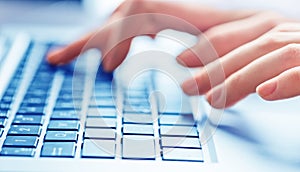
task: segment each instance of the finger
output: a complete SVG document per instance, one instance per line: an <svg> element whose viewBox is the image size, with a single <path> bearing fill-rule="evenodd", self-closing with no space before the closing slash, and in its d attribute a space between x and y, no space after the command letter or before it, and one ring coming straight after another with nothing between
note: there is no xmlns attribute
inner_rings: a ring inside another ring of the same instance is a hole
<svg viewBox="0 0 300 172"><path fill-rule="evenodd" d="M216 108L222 108L230 106L234 104L251 93L255 92L257 86L263 82L270 79L275 77L281 73L287 70L300 65L300 44L291 44L270 53L265 56L254 61L225 80L225 84L217 86L208 92L206 96L211 105ZM221 95L225 96L226 102L224 107L222 102L218 100L212 101L212 94L216 97Z"/></svg>
<svg viewBox="0 0 300 172"><path fill-rule="evenodd" d="M265 82L258 86L256 91L263 99L268 100L276 100L289 98L294 97L300 95L300 67L295 67L284 72L276 77L269 80Z"/></svg>
<svg viewBox="0 0 300 172"><path fill-rule="evenodd" d="M183 91L189 95L204 94L213 87L219 84L224 81L224 78L217 78L213 79L214 76L222 67L224 72L225 78L229 77L231 75L247 65L258 58L263 56L270 52L283 47L291 43L300 43L300 32L294 32L295 29L291 29L291 32L270 32L255 40L238 48L227 54L220 59L216 61L205 66L200 72L200 73L193 78L186 81L182 84Z"/></svg>
<svg viewBox="0 0 300 172"><path fill-rule="evenodd" d="M259 13L259 14L238 20L223 24L213 27L205 32L203 36L199 39L199 43L187 50L182 53L177 59L184 65L189 67L193 67L202 66L207 64L226 54L236 48L257 38L271 29L279 23L288 20L278 15L271 13L263 13ZM208 45L206 44L211 44L215 50L218 56L212 56L206 53Z"/></svg>

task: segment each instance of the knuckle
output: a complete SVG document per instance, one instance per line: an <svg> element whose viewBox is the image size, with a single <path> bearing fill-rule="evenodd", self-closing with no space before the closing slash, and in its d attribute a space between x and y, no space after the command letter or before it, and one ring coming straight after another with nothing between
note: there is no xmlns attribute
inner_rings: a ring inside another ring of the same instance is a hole
<svg viewBox="0 0 300 172"><path fill-rule="evenodd" d="M272 47L277 47L284 44L285 42L284 35L282 33L278 32L270 32L268 33L262 37L262 44L263 48L267 48L271 46Z"/></svg>
<svg viewBox="0 0 300 172"><path fill-rule="evenodd" d="M299 44L291 43L293 44L289 44L284 47L283 48L283 52L281 56L280 56L282 61L280 62L285 66L298 65L300 64L300 46Z"/></svg>
<svg viewBox="0 0 300 172"><path fill-rule="evenodd" d="M290 75L290 80L292 80L294 82L299 84L300 82L300 70L295 68L296 69L293 69Z"/></svg>
<svg viewBox="0 0 300 172"><path fill-rule="evenodd" d="M265 11L267 12L263 12L260 14L262 18L264 18L266 23L271 27L274 27L278 25L283 22L283 18L284 18L283 16L277 13L270 11Z"/></svg>

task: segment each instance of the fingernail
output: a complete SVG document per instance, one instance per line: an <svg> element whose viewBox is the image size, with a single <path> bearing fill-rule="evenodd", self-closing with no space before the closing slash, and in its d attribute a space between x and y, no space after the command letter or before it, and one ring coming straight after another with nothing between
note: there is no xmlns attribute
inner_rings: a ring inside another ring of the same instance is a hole
<svg viewBox="0 0 300 172"><path fill-rule="evenodd" d="M182 84L182 88L184 92L188 95L199 95L199 91L198 86L196 82L196 80L192 79L190 79L186 81Z"/></svg>
<svg viewBox="0 0 300 172"><path fill-rule="evenodd" d="M221 86L221 87L216 88L213 90L212 90L206 94L206 98L210 105L216 108L221 109L221 108L225 108L226 104L226 98L224 92L225 94L225 88Z"/></svg>
<svg viewBox="0 0 300 172"><path fill-rule="evenodd" d="M264 98L266 98L273 94L277 87L277 82L273 81L269 81L257 87L257 91L260 96Z"/></svg>
<svg viewBox="0 0 300 172"><path fill-rule="evenodd" d="M183 66L187 66L186 61L185 63L186 58L190 55L190 51L188 50L187 50L183 52L178 56L177 56L176 60L179 64Z"/></svg>
<svg viewBox="0 0 300 172"><path fill-rule="evenodd" d="M54 50L48 53L47 58L48 62L52 64L58 64L60 63L60 59L62 50L60 49L56 49L58 50Z"/></svg>

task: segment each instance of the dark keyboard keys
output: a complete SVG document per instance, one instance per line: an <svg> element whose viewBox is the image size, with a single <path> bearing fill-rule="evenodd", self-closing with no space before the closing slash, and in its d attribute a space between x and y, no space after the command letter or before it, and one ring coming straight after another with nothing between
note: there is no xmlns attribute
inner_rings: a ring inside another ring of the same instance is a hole
<svg viewBox="0 0 300 172"><path fill-rule="evenodd" d="M83 144L82 153L82 157L87 158L114 158L115 156L115 141L113 140L97 140L85 139Z"/></svg>
<svg viewBox="0 0 300 172"><path fill-rule="evenodd" d="M36 148L36 147L38 143L38 137L34 136L7 136L4 142L4 146L7 147L23 147Z"/></svg>
<svg viewBox="0 0 300 172"><path fill-rule="evenodd" d="M44 115L44 109L43 105L42 107L40 106L36 106L38 107L21 107L18 111L17 113L19 114L23 114L36 115Z"/></svg>
<svg viewBox="0 0 300 172"><path fill-rule="evenodd" d="M163 148L163 160L178 161L192 161L203 162L203 153L201 149L193 149L175 148Z"/></svg>
<svg viewBox="0 0 300 172"><path fill-rule="evenodd" d="M51 119L54 120L79 120L79 114L75 111L54 111L52 115L51 114Z"/></svg>
<svg viewBox="0 0 300 172"><path fill-rule="evenodd" d="M10 103L0 103L0 110L9 110L10 108Z"/></svg>
<svg viewBox="0 0 300 172"><path fill-rule="evenodd" d="M7 120L6 118L0 118L0 128L4 128L6 124Z"/></svg>
<svg viewBox="0 0 300 172"><path fill-rule="evenodd" d="M7 118L9 115L9 111L7 110L0 110L0 118Z"/></svg>
<svg viewBox="0 0 300 172"><path fill-rule="evenodd" d="M45 142L42 148L41 152L41 156L44 157L67 157L71 158L75 156L76 146L74 142Z"/></svg>
<svg viewBox="0 0 300 172"><path fill-rule="evenodd" d="M84 134L84 138L97 139L115 139L116 137L116 133L115 129L105 128L86 128Z"/></svg>
<svg viewBox="0 0 300 172"><path fill-rule="evenodd" d="M2 128L0 128L0 136L1 138L4 131L4 129Z"/></svg>
<svg viewBox="0 0 300 172"><path fill-rule="evenodd" d="M9 130L8 133L8 135L12 135L23 136L21 135L30 136L40 136L42 128L40 127L42 126L34 125L12 125Z"/></svg>
<svg viewBox="0 0 300 172"><path fill-rule="evenodd" d="M155 149L154 138L151 136L130 136L126 135L128 136L124 136L122 142L122 155L123 159L129 159L154 160L156 155L155 154Z"/></svg>
<svg viewBox="0 0 300 172"><path fill-rule="evenodd" d="M77 132L75 131L47 131L45 138L45 141L60 141L65 142L63 141L77 142Z"/></svg>
<svg viewBox="0 0 300 172"><path fill-rule="evenodd" d="M43 118L42 116L34 115L16 115L14 121L13 119L13 124L32 125L42 125L43 123Z"/></svg>
<svg viewBox="0 0 300 172"><path fill-rule="evenodd" d="M0 153L1 156L16 156L29 157L33 157L35 153L35 150L32 148L23 148L7 147L3 147Z"/></svg>
<svg viewBox="0 0 300 172"><path fill-rule="evenodd" d="M80 123L78 122L80 121L73 121L69 120L71 121L63 120L50 120L48 127L48 130L62 130L67 131L65 130L72 131L78 131Z"/></svg>

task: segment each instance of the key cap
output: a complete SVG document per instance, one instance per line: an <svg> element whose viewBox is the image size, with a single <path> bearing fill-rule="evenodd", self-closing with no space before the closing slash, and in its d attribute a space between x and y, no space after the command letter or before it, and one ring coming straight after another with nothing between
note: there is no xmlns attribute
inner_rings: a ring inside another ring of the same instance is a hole
<svg viewBox="0 0 300 172"><path fill-rule="evenodd" d="M9 111L7 110L0 110L0 118L7 118L9 115Z"/></svg>
<svg viewBox="0 0 300 172"><path fill-rule="evenodd" d="M32 107L21 107L18 111L17 113L19 114L23 114L38 115L44 115L44 107L40 107L40 106L35 107L31 106Z"/></svg>
<svg viewBox="0 0 300 172"><path fill-rule="evenodd" d="M9 103L0 103L0 110L9 110L10 109L10 105L12 104Z"/></svg>
<svg viewBox="0 0 300 172"><path fill-rule="evenodd" d="M4 146L7 147L23 147L36 148L36 147L38 143L38 137L34 136L7 136L4 142Z"/></svg>
<svg viewBox="0 0 300 172"><path fill-rule="evenodd" d="M155 158L155 151L154 138L151 136L128 136L128 135L123 137L122 152L122 158L125 159L137 159L154 160Z"/></svg>
<svg viewBox="0 0 300 172"><path fill-rule="evenodd" d="M164 147L188 148L201 148L201 147L200 143L199 138L182 137L161 137L161 145Z"/></svg>
<svg viewBox="0 0 300 172"><path fill-rule="evenodd" d="M123 107L123 112L126 113L141 113L150 114L151 112L151 110L149 106L132 106L128 105Z"/></svg>
<svg viewBox="0 0 300 172"><path fill-rule="evenodd" d="M140 124L151 124L153 123L153 119L151 114L131 114L125 113L123 119L123 123L127 123Z"/></svg>
<svg viewBox="0 0 300 172"><path fill-rule="evenodd" d="M82 153L82 157L85 158L114 158L115 156L115 141L113 140L99 140L85 139L83 144Z"/></svg>
<svg viewBox="0 0 300 172"><path fill-rule="evenodd" d="M29 157L33 157L35 153L35 149L31 148L23 148L7 147L3 147L0 153L1 156L20 156Z"/></svg>
<svg viewBox="0 0 300 172"><path fill-rule="evenodd" d="M148 125L132 124L124 124L123 127L123 132L124 134L128 134L145 135L154 135L153 127L152 125Z"/></svg>
<svg viewBox="0 0 300 172"><path fill-rule="evenodd" d="M62 141L62 142L64 141L77 142L77 132L75 131L47 131L45 138L45 141Z"/></svg>
<svg viewBox="0 0 300 172"><path fill-rule="evenodd" d="M25 97L22 103L27 104L45 104L45 103L47 100L47 98L43 97L29 97L27 98Z"/></svg>
<svg viewBox="0 0 300 172"><path fill-rule="evenodd" d="M78 122L80 121L74 121L58 120L50 120L48 127L48 130L65 130L74 131L78 131L80 123Z"/></svg>
<svg viewBox="0 0 300 172"><path fill-rule="evenodd" d="M54 111L52 115L51 116L51 120L79 120L79 116L78 112L74 111L70 111L66 110L67 111L62 110L60 111Z"/></svg>
<svg viewBox="0 0 300 172"><path fill-rule="evenodd" d="M117 112L115 108L89 108L87 114L88 117L115 117L117 116Z"/></svg>
<svg viewBox="0 0 300 172"><path fill-rule="evenodd" d="M175 148L163 148L163 160L180 161L192 161L203 162L203 153L201 149L193 149Z"/></svg>
<svg viewBox="0 0 300 172"><path fill-rule="evenodd" d="M69 157L71 158L75 156L75 154L76 146L74 142L45 142L42 148L41 153L41 157Z"/></svg>
<svg viewBox="0 0 300 172"><path fill-rule="evenodd" d="M195 124L195 120L194 122L193 115L191 114L188 114L184 115L160 115L159 120L160 124L171 125L179 125L194 126Z"/></svg>
<svg viewBox="0 0 300 172"><path fill-rule="evenodd" d="M29 136L40 136L41 132L41 126L35 125L11 125L11 126L8 132L8 135L13 135L20 136L24 135Z"/></svg>
<svg viewBox="0 0 300 172"><path fill-rule="evenodd" d="M184 136L197 137L198 135L198 133L195 127L181 126L160 126L160 131L161 135L166 136Z"/></svg>
<svg viewBox="0 0 300 172"><path fill-rule="evenodd" d="M7 120L6 118L0 118L0 128L4 128L6 124Z"/></svg>
<svg viewBox="0 0 300 172"><path fill-rule="evenodd" d="M4 129L2 128L0 128L0 137L1 137L4 131Z"/></svg>
<svg viewBox="0 0 300 172"><path fill-rule="evenodd" d="M116 104L115 100L107 98L103 98L105 99L99 99L93 100L93 98L90 102L89 106L92 107L110 107L114 108L116 105Z"/></svg>
<svg viewBox="0 0 300 172"><path fill-rule="evenodd" d="M116 119L114 118L87 118L86 121L86 127L102 128L116 128Z"/></svg>
<svg viewBox="0 0 300 172"><path fill-rule="evenodd" d="M13 121L13 124L28 125L42 125L43 123L43 118L42 116L34 115L16 115Z"/></svg>
<svg viewBox="0 0 300 172"><path fill-rule="evenodd" d="M96 128L86 128L84 134L84 138L97 139L115 139L116 135L115 129L111 129L101 128L102 129Z"/></svg>

